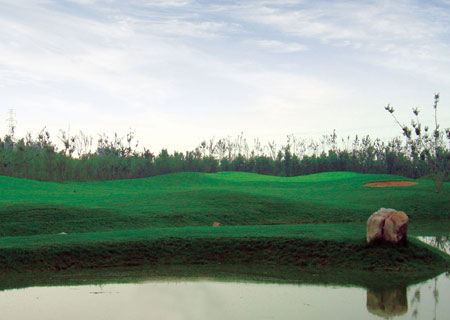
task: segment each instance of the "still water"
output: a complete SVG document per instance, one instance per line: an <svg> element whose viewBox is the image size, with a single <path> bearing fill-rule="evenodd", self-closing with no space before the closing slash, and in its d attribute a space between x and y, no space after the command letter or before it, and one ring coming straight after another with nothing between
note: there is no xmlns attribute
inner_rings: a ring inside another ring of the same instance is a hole
<svg viewBox="0 0 450 320"><path fill-rule="evenodd" d="M33 287L0 291L0 320L44 319L48 320L57 319L111 320L118 319L157 319L166 320L190 319L194 320L209 319L344 319L421 319L450 320L450 273L445 273L427 281L405 287L394 288L387 283L385 289L370 289L346 286L331 286L304 284L277 284L237 281L197 280L153 280L145 282L119 284ZM450 237L419 237L419 239L445 252L450 253Z"/></svg>
<svg viewBox="0 0 450 320"><path fill-rule="evenodd" d="M0 291L0 319L68 319L102 319L106 320L121 319L294 319L381 319L385 318L406 319L450 319L450 274L446 273L425 282L408 287L382 290L373 290L361 288L312 285L223 282L207 280L187 281L155 281L139 283L56 287L35 287Z"/></svg>
<svg viewBox="0 0 450 320"><path fill-rule="evenodd" d="M423 236L419 237L416 237L420 240L448 254L450 254L450 236Z"/></svg>

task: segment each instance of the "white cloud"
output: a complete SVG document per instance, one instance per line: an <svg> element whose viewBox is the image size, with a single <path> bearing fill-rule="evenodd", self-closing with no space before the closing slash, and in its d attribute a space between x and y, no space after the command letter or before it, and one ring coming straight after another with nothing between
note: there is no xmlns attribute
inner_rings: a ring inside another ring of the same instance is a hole
<svg viewBox="0 0 450 320"><path fill-rule="evenodd" d="M449 12L436 9L431 5L420 6L411 1L337 2L284 1L204 2L182 0L158 1L73 0L70 6L58 1L21 2L0 0L0 94L5 106L15 108L28 126L50 124L55 128L60 123L63 128L70 121L73 128L103 131L125 131L130 127L136 127L143 140L156 148L169 145L179 147L195 144L200 136L206 137L216 134L234 134L241 131L267 134L297 131L329 131L340 113L350 117L354 114L373 114L373 108L382 107L381 91L388 89L386 100L399 88L406 93L410 84L432 92L441 88L430 89L434 77L448 85L450 81ZM424 79L402 83L401 75L425 75ZM373 117L366 117L358 126L377 126ZM377 69L366 77L355 71L367 69ZM351 119L339 121L341 126L354 126ZM411 98L423 98L415 91ZM25 112L24 108L32 108L34 112ZM324 119L324 113L333 118ZM346 106L344 112L338 106Z"/></svg>
<svg viewBox="0 0 450 320"><path fill-rule="evenodd" d="M283 33L303 39L315 39L332 46L345 46L356 50L362 60L394 69L422 74L432 78L437 78L449 81L450 63L450 11L428 5L411 1L402 1L388 2L384 1L366 2L309 2L297 7L282 7L275 1L266 1L265 7L257 4L241 8L240 15L250 20L276 29Z"/></svg>
<svg viewBox="0 0 450 320"><path fill-rule="evenodd" d="M257 40L250 42L261 48L266 49L270 51L281 53L293 53L300 52L308 50L308 47L302 44L293 42L285 42L274 40L269 40L265 39L267 40Z"/></svg>

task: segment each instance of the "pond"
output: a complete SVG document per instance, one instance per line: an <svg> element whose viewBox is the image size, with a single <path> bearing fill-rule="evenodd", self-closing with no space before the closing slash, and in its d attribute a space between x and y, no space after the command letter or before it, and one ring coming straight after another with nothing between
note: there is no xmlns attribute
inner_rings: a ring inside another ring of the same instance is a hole
<svg viewBox="0 0 450 320"><path fill-rule="evenodd" d="M68 319L109 319L248 319L436 319L450 319L450 272L441 274L431 279L414 284L396 285L389 279L380 284L375 278L376 289L364 288L373 286L372 282L358 281L353 274L336 282L336 274L327 274L311 279L311 275L301 275L297 271L274 266L270 269L265 266L260 269L239 267L228 270L224 265L204 271L181 266L172 269L164 267L164 272L143 270L100 272L58 273L37 276L33 273L11 276L7 274L0 275L0 301L1 319ZM420 236L420 240L450 254L450 236ZM341 285L327 285L323 283L339 283ZM91 283L104 283L97 286Z"/></svg>
<svg viewBox="0 0 450 320"><path fill-rule="evenodd" d="M450 311L450 274L446 273L424 282L407 287L390 288L373 290L355 287L289 284L252 283L229 281L203 280L168 280L121 284L40 287L33 287L0 291L0 307L2 319L68 319L190 319L343 319L378 319L394 317L398 319L449 319Z"/></svg>
<svg viewBox="0 0 450 320"><path fill-rule="evenodd" d="M418 239L448 254L450 254L450 236L419 236Z"/></svg>

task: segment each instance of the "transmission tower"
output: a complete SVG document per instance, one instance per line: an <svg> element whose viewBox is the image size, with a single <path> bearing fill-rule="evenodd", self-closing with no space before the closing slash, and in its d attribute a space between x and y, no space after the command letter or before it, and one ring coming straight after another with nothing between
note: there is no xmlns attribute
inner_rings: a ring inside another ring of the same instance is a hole
<svg viewBox="0 0 450 320"><path fill-rule="evenodd" d="M16 122L16 117L15 110L13 109L9 109L7 121L7 123L9 131L9 135L12 139L14 137L16 125L17 121Z"/></svg>

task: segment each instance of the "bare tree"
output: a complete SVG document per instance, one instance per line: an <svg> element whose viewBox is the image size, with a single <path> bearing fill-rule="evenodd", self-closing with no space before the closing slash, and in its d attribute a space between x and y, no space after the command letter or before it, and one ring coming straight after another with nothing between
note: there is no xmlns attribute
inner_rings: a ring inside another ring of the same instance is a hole
<svg viewBox="0 0 450 320"><path fill-rule="evenodd" d="M75 147L78 157L82 157L86 155L88 155L92 152L93 140L92 136L88 135L81 131L80 130L77 136L76 135L75 143Z"/></svg>
<svg viewBox="0 0 450 320"><path fill-rule="evenodd" d="M255 138L253 143L254 147L254 153L256 156L260 156L264 155L264 148L259 138Z"/></svg>
<svg viewBox="0 0 450 320"><path fill-rule="evenodd" d="M16 117L14 109L10 109L8 113L7 123L8 127L8 134L12 142L13 141L14 141L16 125L17 124Z"/></svg>
<svg viewBox="0 0 450 320"><path fill-rule="evenodd" d="M449 150L450 142L450 128L441 130L437 117L437 109L440 97L437 92L434 96L433 110L434 108L434 130L430 131L429 126L423 126L419 118L419 108L413 108L412 111L414 116L410 126L401 123L395 114L395 110L389 103L384 109L390 113L394 120L401 129L407 144L410 157L415 161L422 160L426 160L431 170L431 174L435 184L436 192L441 192L443 181L449 177L450 165L450 154ZM447 139L447 143L443 140Z"/></svg>
<svg viewBox="0 0 450 320"><path fill-rule="evenodd" d="M277 145L275 141L269 141L267 145L269 152L270 157L274 160L277 158L278 149Z"/></svg>
<svg viewBox="0 0 450 320"><path fill-rule="evenodd" d="M215 146L215 150L218 157L221 160L225 157L227 149L226 138L222 139L219 139L216 144Z"/></svg>
<svg viewBox="0 0 450 320"><path fill-rule="evenodd" d="M311 151L312 155L316 156L318 155L319 145L317 142L311 139L309 144L307 148Z"/></svg>
<svg viewBox="0 0 450 320"><path fill-rule="evenodd" d="M71 136L70 133L63 130L60 130L58 138L61 142L63 144L63 148L62 153L67 156L71 157L74 152L76 149L76 143L75 145L76 138L75 136Z"/></svg>
<svg viewBox="0 0 450 320"><path fill-rule="evenodd" d="M215 137L211 138L208 142L207 146L208 154L209 157L213 157L215 153L216 149L215 138L213 138Z"/></svg>

